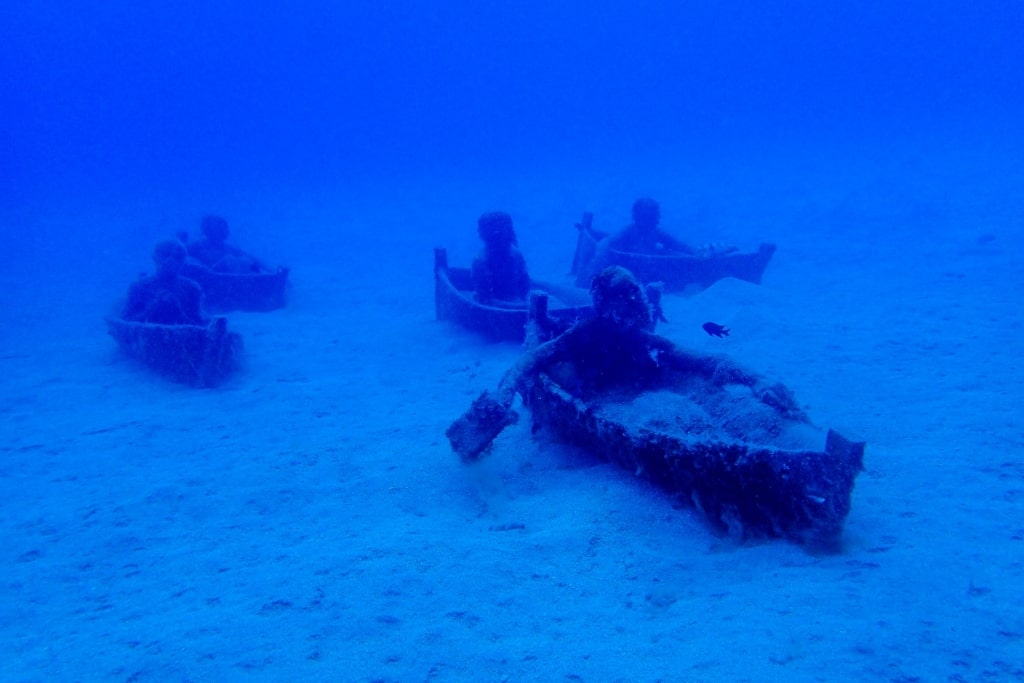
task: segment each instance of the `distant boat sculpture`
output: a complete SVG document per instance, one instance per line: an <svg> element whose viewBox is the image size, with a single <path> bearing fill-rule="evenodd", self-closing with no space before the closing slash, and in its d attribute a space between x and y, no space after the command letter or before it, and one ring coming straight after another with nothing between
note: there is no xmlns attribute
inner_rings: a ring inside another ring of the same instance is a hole
<svg viewBox="0 0 1024 683"><path fill-rule="evenodd" d="M227 330L227 319L218 316L205 325L169 325L129 321L118 318L107 318L108 330L125 354L168 378L196 387L213 387L224 381L236 368L242 348L241 335Z"/></svg>
<svg viewBox="0 0 1024 683"><path fill-rule="evenodd" d="M434 252L434 273L435 313L438 320L450 321L479 334L493 342L524 342L529 314L527 301L482 303L475 298L470 268L449 267L446 249L438 248ZM547 308L543 324L550 328L544 335L544 339L565 330L577 321L594 315L589 295L572 287L534 280L530 283L535 289L542 290L548 294L545 304Z"/></svg>
<svg viewBox="0 0 1024 683"><path fill-rule="evenodd" d="M666 292L699 293L722 279L731 277L755 284L760 284L764 273L777 247L772 243L762 243L756 252L743 253L733 250L707 250L703 253L695 254L667 251L658 254L638 253L614 248L607 237L602 237L591 229L593 214L586 212L577 227L578 232L571 272L578 287L588 287L594 275L607 266L616 265L629 269L644 283L661 282Z"/></svg>

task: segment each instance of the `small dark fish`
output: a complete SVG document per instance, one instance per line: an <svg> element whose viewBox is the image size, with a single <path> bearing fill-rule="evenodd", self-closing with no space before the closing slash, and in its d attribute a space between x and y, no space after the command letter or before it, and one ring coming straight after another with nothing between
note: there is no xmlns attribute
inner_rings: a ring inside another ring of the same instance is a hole
<svg viewBox="0 0 1024 683"><path fill-rule="evenodd" d="M728 328L713 322L705 322L702 327L708 335L719 337L728 336L730 331Z"/></svg>

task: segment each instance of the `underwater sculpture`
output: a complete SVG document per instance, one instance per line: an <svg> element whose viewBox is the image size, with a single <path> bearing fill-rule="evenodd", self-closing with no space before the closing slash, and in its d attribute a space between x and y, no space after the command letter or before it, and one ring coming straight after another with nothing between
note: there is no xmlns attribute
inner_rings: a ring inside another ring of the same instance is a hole
<svg viewBox="0 0 1024 683"><path fill-rule="evenodd" d="M184 274L198 283L204 292L206 305L210 310L222 312L234 310L255 311L269 311L283 307L286 303L289 269L285 267L270 268L257 258L228 243L229 229L227 221L220 216L208 215L202 219L201 226L202 238L192 241L184 231L178 237L187 245L188 257L183 270Z"/></svg>
<svg viewBox="0 0 1024 683"><path fill-rule="evenodd" d="M195 386L213 386L227 377L235 367L243 343L239 334L227 331L227 320L222 317L207 319L202 312L202 290L197 283L181 275L185 259L185 247L175 239L157 244L152 255L156 269L155 275L142 278L131 286L126 302L119 317L106 319L108 330L125 354L140 361L152 369L173 379Z"/></svg>
<svg viewBox="0 0 1024 683"><path fill-rule="evenodd" d="M572 287L530 278L523 255L519 250L511 217L501 210L482 214L478 220L478 232L485 249L474 259L471 270L448 266L447 251L435 248L434 274L435 284L435 312L438 320L449 320L481 334L491 341L524 341L528 314L528 294L532 291L545 291L548 296L544 304L547 308L548 330L544 334L544 339L563 331L576 321L593 315L589 297Z"/></svg>
<svg viewBox="0 0 1024 683"><path fill-rule="evenodd" d="M434 298L436 319L455 323L482 336L492 342L522 342L526 337L530 303L526 302L493 301L485 304L477 299L471 269L449 266L446 249L436 248L434 252ZM594 315L590 299L578 289L544 281L531 280L530 287L549 295L542 301L546 309L545 325L549 328L541 341L564 331L577 321Z"/></svg>
<svg viewBox="0 0 1024 683"><path fill-rule="evenodd" d="M511 406L517 393L532 413L534 425L654 483L692 503L716 527L739 535L781 537L828 548L837 545L850 507L854 480L862 468L864 444L850 441L830 429L826 434L812 424L784 385L767 381L724 357L693 354L649 331L653 316L638 280L624 269L611 266L596 276L591 290L596 313L559 336L527 351L503 378L494 394L485 390L446 432L453 449L466 463L479 459L503 430L519 418Z"/></svg>
<svg viewBox="0 0 1024 683"><path fill-rule="evenodd" d="M524 257L520 251L510 215L500 211L484 213L478 220L478 233L484 244L484 250L472 263L473 286L477 300L484 304L501 303L507 304L516 303L524 307L531 284Z"/></svg>
<svg viewBox="0 0 1024 683"><path fill-rule="evenodd" d="M764 272L776 249L774 244L763 242L755 253L740 253L736 247L716 245L691 247L660 228L660 207L654 199L640 198L634 204L632 210L633 222L618 233L609 235L592 228L593 215L587 212L577 227L578 234L571 272L576 278L576 286L588 288L594 275L609 265L617 265L632 271L643 283L661 282L667 292L700 292L723 278L732 277L755 284L760 284Z"/></svg>

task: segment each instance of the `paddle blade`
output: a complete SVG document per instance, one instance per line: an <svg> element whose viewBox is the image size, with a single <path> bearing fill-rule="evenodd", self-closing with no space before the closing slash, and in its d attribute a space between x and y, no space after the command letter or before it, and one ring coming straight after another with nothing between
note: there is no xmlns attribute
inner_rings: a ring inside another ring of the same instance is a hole
<svg viewBox="0 0 1024 683"><path fill-rule="evenodd" d="M449 426L446 433L454 452L458 454L464 462L471 462L479 459L487 450L495 439L504 429L518 420L518 414L495 400L485 390L464 414Z"/></svg>

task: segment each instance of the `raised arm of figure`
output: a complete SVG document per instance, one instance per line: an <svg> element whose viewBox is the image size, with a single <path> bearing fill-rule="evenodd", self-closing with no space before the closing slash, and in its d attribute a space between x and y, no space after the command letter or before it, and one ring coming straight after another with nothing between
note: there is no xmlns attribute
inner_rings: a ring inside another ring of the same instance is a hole
<svg viewBox="0 0 1024 683"><path fill-rule="evenodd" d="M667 338L653 333L649 333L647 337L649 348L657 352L657 362L662 366L680 372L694 373L710 378L715 376L717 370L724 359L718 356L696 354L683 349Z"/></svg>
<svg viewBox="0 0 1024 683"><path fill-rule="evenodd" d="M528 378L542 368L547 361L556 356L563 348L563 335L527 352L506 372L494 393L485 391L475 399L469 409L449 426L446 433L452 448L465 462L475 461L488 451L495 438L507 427L518 420L518 415L511 407L516 394L525 391Z"/></svg>
<svg viewBox="0 0 1024 683"><path fill-rule="evenodd" d="M527 380L553 358L557 357L563 353L565 348L567 335L571 334L572 330L537 346L523 354L504 375L494 395L495 399L508 409L511 405L516 393L522 393L526 390Z"/></svg>
<svg viewBox="0 0 1024 683"><path fill-rule="evenodd" d="M748 387L756 398L767 405L795 419L807 419L806 415L796 402L793 392L782 383L771 383L760 375L743 367L726 357L691 353L679 347L668 339L652 333L649 337L650 347L658 352L658 362L665 367L681 372L694 372L709 378L718 386L736 384Z"/></svg>
<svg viewBox="0 0 1024 683"><path fill-rule="evenodd" d="M698 251L688 244L678 239L664 230L658 230L657 235L657 240L669 251L687 254L696 254Z"/></svg>

